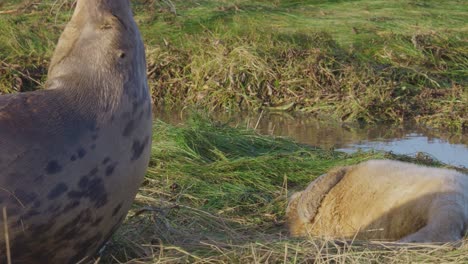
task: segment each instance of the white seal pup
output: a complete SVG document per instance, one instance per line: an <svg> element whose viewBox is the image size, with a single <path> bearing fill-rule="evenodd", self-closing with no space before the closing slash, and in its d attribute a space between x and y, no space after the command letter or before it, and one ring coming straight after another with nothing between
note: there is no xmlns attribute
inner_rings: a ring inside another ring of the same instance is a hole
<svg viewBox="0 0 468 264"><path fill-rule="evenodd" d="M461 240L467 231L468 221L468 176L454 170L427 167L398 161L386 160L371 160L354 166L336 168L316 179L304 191L296 193L291 197L286 214L291 236L321 236L330 238L367 239L407 242L445 242Z"/></svg>

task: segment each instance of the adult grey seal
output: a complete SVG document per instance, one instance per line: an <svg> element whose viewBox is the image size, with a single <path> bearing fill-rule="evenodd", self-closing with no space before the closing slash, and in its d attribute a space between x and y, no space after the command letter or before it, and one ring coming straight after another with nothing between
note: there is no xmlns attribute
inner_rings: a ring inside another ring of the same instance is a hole
<svg viewBox="0 0 468 264"><path fill-rule="evenodd" d="M73 263L89 261L122 222L130 207L148 166L152 133L152 111L147 81L144 47L131 11L129 0L78 0L72 17L60 38L51 62L45 90L0 96L0 213L5 212L0 218L0 262L5 263L10 256L13 263Z"/></svg>
<svg viewBox="0 0 468 264"><path fill-rule="evenodd" d="M460 240L468 233L468 175L449 169L427 167L398 161L386 160L371 160L353 166L343 167L332 170L313 181L304 191L294 194L291 198L286 213L291 235L296 236L322 236L331 238L397 240L404 243L413 242L421 243L436 242L456 242Z"/></svg>

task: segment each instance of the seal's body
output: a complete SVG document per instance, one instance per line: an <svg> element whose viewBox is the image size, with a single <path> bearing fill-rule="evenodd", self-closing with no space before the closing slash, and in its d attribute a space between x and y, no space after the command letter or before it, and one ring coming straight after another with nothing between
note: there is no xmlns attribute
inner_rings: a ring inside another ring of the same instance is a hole
<svg viewBox="0 0 468 264"><path fill-rule="evenodd" d="M5 222L1 219L0 238L0 262L5 262L6 251L10 251L12 263L74 263L91 259L93 255L122 222L130 207L147 168L150 152L152 121L151 101L147 85L144 46L132 16L128 0L78 0L74 14L58 42L51 64L45 90L27 93L0 96L0 214L3 208L7 211L0 219L7 218L7 229L3 228ZM9 235L7 244L5 232Z"/></svg>
<svg viewBox="0 0 468 264"><path fill-rule="evenodd" d="M332 237L336 238L394 240L402 242L444 242L460 240L465 233L468 225L468 176L453 170L432 168L402 162L386 160L372 160L354 166L338 168L318 178L308 186L306 190L292 195L286 214L292 236L302 236L306 235Z"/></svg>

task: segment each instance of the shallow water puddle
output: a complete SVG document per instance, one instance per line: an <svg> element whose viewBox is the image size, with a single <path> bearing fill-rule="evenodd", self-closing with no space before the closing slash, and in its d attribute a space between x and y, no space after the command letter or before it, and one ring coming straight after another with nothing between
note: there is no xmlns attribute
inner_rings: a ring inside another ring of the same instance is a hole
<svg viewBox="0 0 468 264"><path fill-rule="evenodd" d="M374 150L392 151L394 153L401 154L405 154L413 156L420 152L426 153L438 160L448 164L463 167L468 167L468 146L461 144L452 144L442 139L429 139L425 134L410 133L401 138L396 138L380 141L363 140L359 142L348 144L336 150L343 151L349 153L351 153L359 149L363 151Z"/></svg>
<svg viewBox="0 0 468 264"><path fill-rule="evenodd" d="M468 135L453 134L429 129L414 125L395 126L383 125L372 125L361 127L353 125L343 125L329 120L303 116L293 116L286 114L268 113L270 114L261 113L257 114L216 114L213 118L218 121L227 122L231 125L245 127L257 130L260 134L290 137L299 142L328 149L333 149L350 153L360 150L365 151L375 150L390 151L397 154L403 154L414 156L421 152L447 164L463 167L468 167ZM155 117L172 124L179 124L185 122L189 114L179 111L157 111Z"/></svg>

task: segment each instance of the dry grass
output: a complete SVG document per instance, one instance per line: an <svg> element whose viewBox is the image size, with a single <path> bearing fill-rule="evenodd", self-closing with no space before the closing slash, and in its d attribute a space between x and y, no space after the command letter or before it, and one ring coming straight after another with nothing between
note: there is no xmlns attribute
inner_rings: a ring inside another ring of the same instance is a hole
<svg viewBox="0 0 468 264"><path fill-rule="evenodd" d="M147 249L152 252L148 258L134 259L126 263L464 263L468 261L466 256L467 252L466 240L461 249L456 249L449 245L438 246L434 245L395 246L389 243L371 242L359 242L353 243L338 241L328 241L321 239L309 240L283 240L245 243L241 245L224 244L213 241L209 242L200 242L200 247L205 247L210 257L199 256L189 252L181 246L147 245Z"/></svg>

